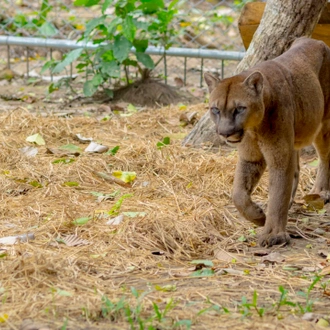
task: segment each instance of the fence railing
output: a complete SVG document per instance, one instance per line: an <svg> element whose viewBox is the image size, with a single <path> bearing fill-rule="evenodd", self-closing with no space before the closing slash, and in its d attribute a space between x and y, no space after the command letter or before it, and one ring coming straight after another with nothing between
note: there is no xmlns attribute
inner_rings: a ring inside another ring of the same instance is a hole
<svg viewBox="0 0 330 330"><path fill-rule="evenodd" d="M193 80L201 85L203 72L213 70L222 77L232 74L236 65L227 61L239 61L244 55L244 51L237 27L237 19L241 5L250 0L180 0L178 4L179 11L173 23L177 32L172 41L173 47L165 51L162 68L157 70L162 70L161 75L172 84L177 75L185 82ZM85 23L100 13L92 8L88 10L83 7L75 7L72 0L46 0L34 1L0 0L0 51L5 49L6 59L6 64L14 66L19 61L26 61L26 74L36 68L42 68L41 59L52 58L52 50L58 50L62 52L83 46L75 41L83 34ZM149 47L147 53L156 56L164 56L164 49ZM38 57L38 61L34 61L34 48L43 49ZM95 47L95 45L84 45L83 47Z"/></svg>

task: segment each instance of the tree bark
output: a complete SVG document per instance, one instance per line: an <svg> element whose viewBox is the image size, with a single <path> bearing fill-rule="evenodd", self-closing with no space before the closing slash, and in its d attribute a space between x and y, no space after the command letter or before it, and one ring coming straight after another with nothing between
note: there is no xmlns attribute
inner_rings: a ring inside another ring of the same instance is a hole
<svg viewBox="0 0 330 330"><path fill-rule="evenodd" d="M303 36L310 37L318 21L328 0L268 0L266 4L265 10L259 26L254 35L250 45L244 57L236 69L236 74L251 67L262 61L269 60L281 55L291 44L297 38ZM207 111L189 134L185 138L182 143L185 146L193 146L198 147L204 144L210 144L216 147L221 143L219 138L215 132L214 125L210 118L209 114Z"/></svg>

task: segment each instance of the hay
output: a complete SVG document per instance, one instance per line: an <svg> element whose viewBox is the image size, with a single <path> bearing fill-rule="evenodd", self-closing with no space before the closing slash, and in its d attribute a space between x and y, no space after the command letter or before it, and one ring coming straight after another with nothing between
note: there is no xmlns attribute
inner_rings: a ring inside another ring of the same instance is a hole
<svg viewBox="0 0 330 330"><path fill-rule="evenodd" d="M216 152L181 147L181 140L191 127L184 128L173 122L173 118L179 118L182 111L174 106L156 110L140 112L129 117L114 117L108 121L100 121L93 118L74 117L70 118L46 117L31 114L21 108L0 115L1 130L0 177L1 194L0 225L0 237L24 234L34 232L36 240L7 247L7 256L0 259L0 296L2 303L0 314L8 314L8 320L0 326L16 329L28 327L28 319L51 328L59 328L67 317L70 329L80 329L90 325L92 329L109 329L109 320L100 318L102 294L116 302L123 294L135 304L127 289L131 286L143 291L153 289L146 297L145 312L152 310L152 302L156 301L163 307L169 297L173 297L179 306L171 312L174 320L191 319L194 323L193 329L250 328L271 329L282 327L289 329L307 328L313 325L299 318L279 320L271 314L262 319L253 316L242 321L238 313L238 303L243 295L252 297L253 290L257 290L262 304L275 302L279 295L277 286L282 285L290 290L290 294L309 285L310 281L292 273L291 279L280 264L260 266L260 259L253 256L255 238L252 225L241 219L232 204L230 197L235 166L237 159L236 152L224 147ZM55 148L70 143L86 148L73 139L79 133L112 148L119 144L120 148L116 156L101 154L82 154L69 164L53 164L58 157L46 153L46 147ZM105 225L107 220L101 216L100 210L110 210L118 199L98 202L91 192L113 193L117 189L122 194L133 194L124 200L120 212L146 212L146 217L125 218L118 227ZM195 259L212 259L216 269L233 267L238 274L199 278L192 278L186 275L190 266L189 262ZM317 266L321 259L315 250L303 251L307 241L292 253L291 247L282 249L287 253L286 264ZM98 177L95 172L111 174L113 170L136 171L137 178L131 188L126 188ZM27 144L26 137L36 133L42 134L47 146L39 146L37 156L28 158L18 150ZM211 312L197 317L199 310L209 307L206 298L233 311L230 315L222 314L215 317ZM315 169L302 168L302 178L298 197L303 195L315 176ZM267 201L267 174L255 192L255 199L265 205ZM56 238L74 235L90 244L74 246L61 245ZM232 263L214 259L214 253L219 249L232 253L239 261ZM176 284L176 292L154 291L154 285ZM171 145L159 150L155 145L166 136L171 136ZM317 313L328 313L329 301L322 300L322 304L315 305ZM328 220L323 216L315 216L309 226L309 230ZM112 329L128 328L123 317L110 325ZM82 217L92 217L86 225L75 226L72 221ZM290 215L318 248L315 237L309 236L299 221L299 215ZM189 111L196 111L201 115L205 110L204 105L189 106ZM76 188L63 185L67 181L80 183ZM239 241L240 236L248 237L248 242ZM34 187L30 182L38 182L42 187ZM71 296L62 295L60 290L68 292Z"/></svg>

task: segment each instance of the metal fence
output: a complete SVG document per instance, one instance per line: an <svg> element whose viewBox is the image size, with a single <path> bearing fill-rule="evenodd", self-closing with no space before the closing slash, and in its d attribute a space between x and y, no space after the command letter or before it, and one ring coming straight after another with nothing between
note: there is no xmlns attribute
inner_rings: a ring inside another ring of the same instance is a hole
<svg viewBox="0 0 330 330"><path fill-rule="evenodd" d="M237 62L230 64L230 60L237 61L242 58L244 49L238 33L237 20L241 6L246 0L180 0L178 4L179 11L173 23L177 33L172 41L173 47L167 52L166 61L163 66L158 69L158 73L167 78L170 84L174 83L178 78L185 82L196 83L200 84L202 70L210 70L222 76L232 74ZM100 14L99 8L87 8L74 6L72 0L42 0L38 1L22 0L1 0L0 5L0 58L0 64L10 65L14 68L25 61L27 74L39 69L45 60L53 56L52 50L56 49L62 53L71 48L75 48L75 41L82 35L86 22ZM147 51L154 55L156 51L151 48Z"/></svg>

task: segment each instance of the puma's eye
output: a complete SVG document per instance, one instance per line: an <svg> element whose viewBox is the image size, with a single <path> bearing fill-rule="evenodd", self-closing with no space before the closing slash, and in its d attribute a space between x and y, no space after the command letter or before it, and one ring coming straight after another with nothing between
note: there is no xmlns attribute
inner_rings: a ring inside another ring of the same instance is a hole
<svg viewBox="0 0 330 330"><path fill-rule="evenodd" d="M220 110L216 107L212 107L211 110L212 114L217 115L221 114L220 113Z"/></svg>
<svg viewBox="0 0 330 330"><path fill-rule="evenodd" d="M235 116L242 113L246 110L246 107L241 106L237 106L239 107L235 108L234 112L234 116Z"/></svg>

